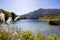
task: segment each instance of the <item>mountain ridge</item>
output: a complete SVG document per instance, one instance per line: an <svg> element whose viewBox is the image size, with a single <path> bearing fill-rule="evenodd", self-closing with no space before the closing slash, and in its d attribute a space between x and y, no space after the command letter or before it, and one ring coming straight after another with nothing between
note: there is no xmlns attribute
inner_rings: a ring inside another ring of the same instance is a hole
<svg viewBox="0 0 60 40"><path fill-rule="evenodd" d="M60 9L44 9L40 8L40 9L34 11L24 15L20 15L24 18L29 19L37 19L41 17L46 16L56 15L60 15Z"/></svg>

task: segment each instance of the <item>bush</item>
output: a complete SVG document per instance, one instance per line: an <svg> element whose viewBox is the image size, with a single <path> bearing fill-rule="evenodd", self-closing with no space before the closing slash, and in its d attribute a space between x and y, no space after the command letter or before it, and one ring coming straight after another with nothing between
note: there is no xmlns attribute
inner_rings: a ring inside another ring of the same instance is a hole
<svg viewBox="0 0 60 40"><path fill-rule="evenodd" d="M0 32L0 40L19 40L17 39L22 40L58 40L56 35L55 34L51 34L48 38L48 36L42 36L41 33L39 33L35 35L34 36L31 32L27 31L22 31L24 32L17 32L17 33L16 35L13 31L13 33L7 32Z"/></svg>

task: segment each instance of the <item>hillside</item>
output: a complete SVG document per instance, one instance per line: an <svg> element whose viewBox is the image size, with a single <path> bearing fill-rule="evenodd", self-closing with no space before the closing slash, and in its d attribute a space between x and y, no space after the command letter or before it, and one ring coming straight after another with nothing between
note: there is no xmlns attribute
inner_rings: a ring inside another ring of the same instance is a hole
<svg viewBox="0 0 60 40"><path fill-rule="evenodd" d="M45 16L37 19L42 20L47 20L45 21L54 20L60 20L60 15L54 15L50 16Z"/></svg>
<svg viewBox="0 0 60 40"><path fill-rule="evenodd" d="M38 19L39 20L47 21L49 24L54 25L60 25L60 15L53 15L51 16L45 16Z"/></svg>
<svg viewBox="0 0 60 40"><path fill-rule="evenodd" d="M60 9L44 9L40 8L40 9L34 11L24 15L22 15L23 18L30 19L37 19L41 17L48 16L56 15L60 15Z"/></svg>

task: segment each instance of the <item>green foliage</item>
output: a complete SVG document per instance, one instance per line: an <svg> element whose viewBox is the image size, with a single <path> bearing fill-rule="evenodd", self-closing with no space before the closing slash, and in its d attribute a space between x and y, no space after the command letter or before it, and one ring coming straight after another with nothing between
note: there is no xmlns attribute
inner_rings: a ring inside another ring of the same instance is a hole
<svg viewBox="0 0 60 40"><path fill-rule="evenodd" d="M31 32L25 31L26 32L21 32L20 35L20 39L23 40L33 40L33 34Z"/></svg>
<svg viewBox="0 0 60 40"><path fill-rule="evenodd" d="M0 9L0 11L4 13L6 16L10 16L11 14L11 13L2 9Z"/></svg>
<svg viewBox="0 0 60 40"><path fill-rule="evenodd" d="M60 20L60 15L53 15L49 16L45 16L38 19L47 19L52 20L50 19L56 20Z"/></svg>
<svg viewBox="0 0 60 40"><path fill-rule="evenodd" d="M45 35L44 37L41 33L34 34L34 36L31 32L27 31L17 32L17 34L8 32L3 31L5 32L0 32L0 40L55 40L59 40L60 38L58 39L58 38L55 34L51 34L49 37Z"/></svg>
<svg viewBox="0 0 60 40"><path fill-rule="evenodd" d="M8 32L3 32L1 33L0 34L0 39L3 40L8 40L9 34Z"/></svg>
<svg viewBox="0 0 60 40"><path fill-rule="evenodd" d="M49 37L49 40L57 40L57 38L55 34L51 34Z"/></svg>

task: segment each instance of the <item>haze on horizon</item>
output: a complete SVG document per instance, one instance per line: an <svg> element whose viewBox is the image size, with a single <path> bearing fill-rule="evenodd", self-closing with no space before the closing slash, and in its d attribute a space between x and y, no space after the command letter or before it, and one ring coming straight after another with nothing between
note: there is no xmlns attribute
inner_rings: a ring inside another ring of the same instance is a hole
<svg viewBox="0 0 60 40"><path fill-rule="evenodd" d="M21 15L25 14L38 9L41 8L47 9L52 8L50 9L55 8L60 9L60 0L0 0L0 9L3 9L11 12L15 12L16 14Z"/></svg>

